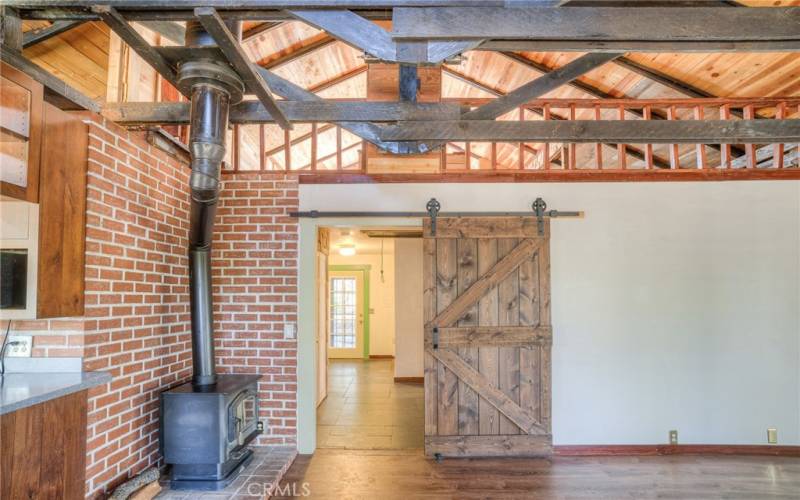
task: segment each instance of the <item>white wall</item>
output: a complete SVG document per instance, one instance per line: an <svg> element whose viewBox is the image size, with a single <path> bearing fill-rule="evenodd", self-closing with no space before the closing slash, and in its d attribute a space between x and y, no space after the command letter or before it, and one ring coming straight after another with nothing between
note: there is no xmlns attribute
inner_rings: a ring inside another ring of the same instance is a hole
<svg viewBox="0 0 800 500"><path fill-rule="evenodd" d="M384 266L384 277L383 281L380 274L381 260L380 255L370 254L359 254L349 257L342 256L334 249L330 250L329 265L370 265L370 271L370 355L392 356L395 352L395 295L394 248L392 239L385 239Z"/></svg>
<svg viewBox="0 0 800 500"><path fill-rule="evenodd" d="M646 444L666 442L668 429L679 429L681 443L765 444L767 427L778 427L780 444L800 445L800 183L793 181L711 183L427 184L301 185L300 193L301 210L422 210L430 197L435 195L445 210L527 210L536 196L543 196L551 208L586 211L586 218L557 220L552 223L553 401L554 444ZM301 297L307 287L301 270Z"/></svg>
<svg viewBox="0 0 800 500"><path fill-rule="evenodd" d="M423 334L424 320L423 316L422 239L405 239L401 238L395 240L395 257L398 264L395 269L395 316L396 320L395 337L395 377L422 377L424 368L424 357Z"/></svg>

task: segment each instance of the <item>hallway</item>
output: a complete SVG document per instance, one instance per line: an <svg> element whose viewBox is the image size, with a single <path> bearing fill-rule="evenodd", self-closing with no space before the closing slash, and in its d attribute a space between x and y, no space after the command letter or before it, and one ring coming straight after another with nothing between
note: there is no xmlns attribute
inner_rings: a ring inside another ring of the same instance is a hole
<svg viewBox="0 0 800 500"><path fill-rule="evenodd" d="M422 384L394 383L394 359L361 360L357 359L330 359L328 366L328 396L318 408L317 417L318 448L358 449L415 449L424 447L424 401Z"/></svg>

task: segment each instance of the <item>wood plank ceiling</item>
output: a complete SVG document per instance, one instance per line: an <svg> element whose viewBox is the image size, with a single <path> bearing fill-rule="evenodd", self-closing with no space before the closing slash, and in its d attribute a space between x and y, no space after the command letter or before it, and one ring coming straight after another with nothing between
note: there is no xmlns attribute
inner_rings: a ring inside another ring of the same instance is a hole
<svg viewBox="0 0 800 500"><path fill-rule="evenodd" d="M244 31L256 32L243 43L246 52L252 60L307 89L315 89L326 98L362 99L366 97L365 61L361 52L300 21L287 21L261 29L258 22L245 23ZM800 96L800 56L794 53L630 53L627 60L670 78L680 81L709 96L734 97ZM543 69L558 68L580 57L581 53L529 52L513 54L470 50L459 65L447 65L442 80L442 98L493 97L507 93L541 75ZM109 31L102 23L87 23L25 50L25 55L93 98L101 100L105 97L108 63ZM552 98L595 98L598 94L618 98L679 98L687 95L645 76L616 61L583 75L576 81L584 90L575 85L562 86L544 97ZM500 144L497 151L499 165L514 165L518 147ZM283 142L283 132L268 125L266 131L265 150ZM474 144L472 153L484 159L490 155L489 145ZM604 146L603 154L611 165L617 161L615 148ZM310 126L298 125L290 136L295 139L309 133ZM257 127L243 127L244 136L256 141ZM769 5L800 6L800 0L781 0ZM42 27L47 22L26 21L24 30ZM579 111L578 118L592 119L593 110ZM693 146L681 146L682 155L693 155ZM519 119L518 112L512 112L500 119ZM760 0L750 0L741 3L764 6ZM586 162L591 148L583 147L583 155ZM525 119L540 119L532 113L526 112ZM595 96L585 91L587 87L594 90ZM539 150L539 145L532 144L530 150ZM638 119L633 114L624 119ZM385 29L390 23L380 22ZM710 151L712 162L716 152ZM602 113L617 113L614 109Z"/></svg>
<svg viewBox="0 0 800 500"><path fill-rule="evenodd" d="M24 55L45 69L93 99L104 100L106 92L109 56L109 29L103 22L89 22L76 27L66 32L32 46L23 51ZM23 30L28 31L47 26L51 23L45 21L24 21Z"/></svg>

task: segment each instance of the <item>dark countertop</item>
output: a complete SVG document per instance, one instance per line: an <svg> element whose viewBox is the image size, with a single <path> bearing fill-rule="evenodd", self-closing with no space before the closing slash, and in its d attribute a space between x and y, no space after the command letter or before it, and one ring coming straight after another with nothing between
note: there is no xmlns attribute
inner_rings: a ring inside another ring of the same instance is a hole
<svg viewBox="0 0 800 500"><path fill-rule="evenodd" d="M106 383L111 381L111 375L106 372L72 372L68 373L8 373L0 377L0 415L6 414L50 400Z"/></svg>

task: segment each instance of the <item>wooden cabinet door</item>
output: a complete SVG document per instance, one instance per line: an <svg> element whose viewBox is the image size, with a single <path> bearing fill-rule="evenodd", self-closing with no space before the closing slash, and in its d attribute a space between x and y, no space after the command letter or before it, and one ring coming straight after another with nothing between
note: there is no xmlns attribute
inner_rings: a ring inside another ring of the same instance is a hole
<svg viewBox="0 0 800 500"><path fill-rule="evenodd" d="M40 206L37 305L37 317L42 318L73 316L81 316L84 312L84 288L85 235L88 147L88 128L79 117L61 110L49 104L45 104L44 137L42 147Z"/></svg>
<svg viewBox="0 0 800 500"><path fill-rule="evenodd" d="M0 499L45 499L82 500L85 496L86 430L87 422L87 391L84 390L0 416L0 440L3 444L0 460Z"/></svg>
<svg viewBox="0 0 800 500"><path fill-rule="evenodd" d="M545 456L551 454L551 341L549 267L549 222L545 221L543 235L538 235L537 220L532 217L493 217L489 218L439 218L436 233L432 236L429 219L425 221L424 238L425 396L425 450L427 455L456 456Z"/></svg>
<svg viewBox="0 0 800 500"><path fill-rule="evenodd" d="M3 195L34 203L38 203L39 189L39 173L43 110L43 86L20 71L4 63L0 63L0 167L3 171L0 183L0 191Z"/></svg>

